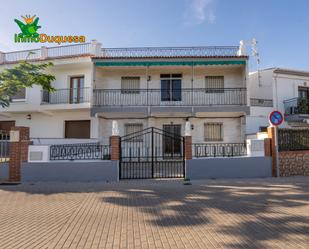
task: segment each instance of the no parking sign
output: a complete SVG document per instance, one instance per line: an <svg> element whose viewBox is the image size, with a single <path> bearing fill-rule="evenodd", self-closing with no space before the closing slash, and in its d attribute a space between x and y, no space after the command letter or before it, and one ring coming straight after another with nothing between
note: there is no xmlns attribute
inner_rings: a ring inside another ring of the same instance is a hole
<svg viewBox="0 0 309 249"><path fill-rule="evenodd" d="M277 126L281 125L284 119L282 113L278 111L274 111L270 113L269 117L269 121L273 126Z"/></svg>

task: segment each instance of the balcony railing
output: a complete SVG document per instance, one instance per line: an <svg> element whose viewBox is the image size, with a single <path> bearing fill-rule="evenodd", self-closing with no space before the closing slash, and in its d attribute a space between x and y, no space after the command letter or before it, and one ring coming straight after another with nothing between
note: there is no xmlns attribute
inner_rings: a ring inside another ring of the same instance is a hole
<svg viewBox="0 0 309 249"><path fill-rule="evenodd" d="M89 43L61 46L49 47L43 47L40 49L35 49L19 51L15 51L6 53L0 52L0 64L9 63L13 63L24 60L41 60L71 56L80 56L84 55L101 57L106 58L165 58L202 57L233 57L244 56L239 54L239 46L210 46L188 47L147 47L125 48L101 48L99 43L95 42Z"/></svg>
<svg viewBox="0 0 309 249"><path fill-rule="evenodd" d="M71 56L88 55L94 53L91 49L91 43L86 43L82 44L70 45L65 46L49 47L45 47L46 51L42 54L42 49L37 49L18 51L11 52L5 53L0 53L1 58L0 59L0 64L3 63L10 63L25 60L36 60L50 58L55 58L65 56Z"/></svg>
<svg viewBox="0 0 309 249"><path fill-rule="evenodd" d="M192 146L193 157L228 157L243 156L247 156L247 151L246 144L245 142L243 143L197 143Z"/></svg>
<svg viewBox="0 0 309 249"><path fill-rule="evenodd" d="M93 106L209 106L232 105L246 105L247 101L247 92L246 88L240 88L202 89L197 88L193 89L185 89L169 91L158 89L132 89L128 90L114 89L95 89L93 93Z"/></svg>
<svg viewBox="0 0 309 249"><path fill-rule="evenodd" d="M297 97L299 98L294 98L287 100L284 101L284 105L285 113L286 115L301 114L309 114L309 99L305 98Z"/></svg>
<svg viewBox="0 0 309 249"><path fill-rule="evenodd" d="M252 106L267 107L273 107L273 101L270 99L262 99L254 98L250 98L250 105Z"/></svg>
<svg viewBox="0 0 309 249"><path fill-rule="evenodd" d="M52 92L42 91L42 100L41 104L70 104L89 103L90 101L90 88L72 88L70 89L58 89L54 92Z"/></svg>
<svg viewBox="0 0 309 249"><path fill-rule="evenodd" d="M63 144L51 145L50 148L50 160L54 161L55 160L110 160L110 146L108 145L102 145L98 143L86 143L82 144Z"/></svg>
<svg viewBox="0 0 309 249"><path fill-rule="evenodd" d="M200 47L151 47L129 48L103 48L101 51L101 56L109 58L151 58L158 57L160 58L165 57L169 58L174 57L172 58L179 57L209 57L232 56L237 56L239 48L238 46L204 46Z"/></svg>

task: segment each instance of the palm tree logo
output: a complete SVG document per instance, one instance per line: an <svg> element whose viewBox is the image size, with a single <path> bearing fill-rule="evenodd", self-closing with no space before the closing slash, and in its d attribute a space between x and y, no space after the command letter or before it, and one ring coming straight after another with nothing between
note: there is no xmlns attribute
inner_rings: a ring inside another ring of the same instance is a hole
<svg viewBox="0 0 309 249"><path fill-rule="evenodd" d="M40 35L37 32L38 29L42 27L38 25L39 18L35 16L35 15L31 17L30 15L24 15L26 16L21 16L25 23L17 19L14 19L15 23L16 22L20 29L22 33L19 34L19 36L26 37L36 37Z"/></svg>

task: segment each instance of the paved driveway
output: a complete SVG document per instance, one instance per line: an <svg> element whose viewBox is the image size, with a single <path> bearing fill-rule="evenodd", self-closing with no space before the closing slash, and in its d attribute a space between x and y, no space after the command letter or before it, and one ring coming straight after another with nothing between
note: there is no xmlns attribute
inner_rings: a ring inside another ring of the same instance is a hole
<svg viewBox="0 0 309 249"><path fill-rule="evenodd" d="M232 181L203 181L195 182L190 186L184 186L181 181L132 181L110 184L106 183L72 184L47 183L25 184L17 186L0 186L0 248L132 248L277 248L309 248L309 178L286 178L279 179Z"/></svg>

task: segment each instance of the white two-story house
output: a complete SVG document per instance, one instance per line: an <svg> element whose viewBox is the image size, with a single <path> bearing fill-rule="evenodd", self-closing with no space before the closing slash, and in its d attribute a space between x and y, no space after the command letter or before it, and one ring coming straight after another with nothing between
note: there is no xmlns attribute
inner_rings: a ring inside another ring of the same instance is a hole
<svg viewBox="0 0 309 249"><path fill-rule="evenodd" d="M246 135L246 116L250 114L249 97L247 91L248 57L242 53L238 46L230 47L133 48L102 48L100 43L94 41L89 44L43 48L31 51L19 51L0 54L0 70L14 66L18 61L26 59L30 62L35 63L46 61L51 61L55 64L49 71L55 75L56 79L52 84L56 91L52 93L43 92L39 87L26 89L15 96L12 104L7 108L0 108L0 129L8 129L13 125L30 127L30 134L31 138L47 139L93 139L108 145L111 133L113 120L117 120L121 136L150 127L155 127L165 131L183 135L185 122L190 120L193 143L243 143Z"/></svg>
<svg viewBox="0 0 309 249"><path fill-rule="evenodd" d="M117 120L119 124L120 134L124 135L150 127L155 127L165 131L183 135L185 122L190 120L192 132L193 143L242 143L245 139L246 116L249 112L247 97L247 56L237 56L238 47L193 47L191 48L134 48L102 49L100 56L93 57L95 72L93 99L91 115L98 118L99 138L107 143L112 125L112 120Z"/></svg>

